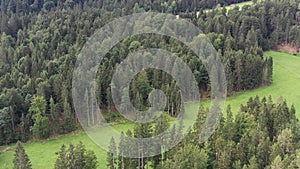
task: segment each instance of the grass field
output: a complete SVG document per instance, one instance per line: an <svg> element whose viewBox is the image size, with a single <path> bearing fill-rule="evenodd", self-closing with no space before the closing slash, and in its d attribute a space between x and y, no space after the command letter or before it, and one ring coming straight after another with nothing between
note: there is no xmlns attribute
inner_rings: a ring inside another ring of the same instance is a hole
<svg viewBox="0 0 300 169"><path fill-rule="evenodd" d="M253 1L247 1L245 2L238 3L230 5L229 5L225 7L227 10L227 11L233 9L233 5L236 7L242 8L243 6L248 5L253 5ZM212 9L207 9L204 11L208 12L213 10ZM258 0L257 3L265 1L263 0ZM218 9L221 9L221 7L218 7Z"/></svg>
<svg viewBox="0 0 300 169"><path fill-rule="evenodd" d="M246 5L253 5L253 1L248 1L244 2L235 4L233 5L236 6L240 8L241 8ZM228 10L232 9L231 5L227 6L226 7L227 11ZM257 2L261 2L263 0L260 0Z"/></svg>
<svg viewBox="0 0 300 169"><path fill-rule="evenodd" d="M272 95L274 101L281 96L287 99L288 105L294 104L298 113L297 114L298 118L300 118L300 71L299 67L300 63L300 57L278 52L271 51L269 52L265 52L265 56L272 56L274 63L273 82L271 86L263 87L250 91L240 92L226 99L226 105L231 104L233 111L237 112L241 104L246 103L249 98L259 95L260 97ZM99 168L106 168L106 152L98 147L94 142L89 139L89 137L82 132L78 132L67 135L61 136L44 141L33 142L24 144L25 149L31 160L34 169L52 169L57 157L54 152L58 152L62 144L66 144L72 143L77 145L80 140L85 144L87 149L95 151L99 162ZM0 169L12 168L12 163L14 151L12 150L0 155ZM119 131L126 131L134 126L131 122L126 124L119 124L114 126L115 129ZM192 103L195 104L187 109L189 111L198 111L198 103ZM7 147L7 146L0 147L0 152ZM14 148L13 144L10 148ZM209 102L205 103L209 105Z"/></svg>
<svg viewBox="0 0 300 169"><path fill-rule="evenodd" d="M265 56L273 56L273 81L271 86L263 87L250 91L240 92L230 97L226 100L227 104L231 104L234 111L238 110L241 103L245 103L250 97L254 97L257 95L261 97L266 96L272 95L274 102L282 95L287 101L288 105L294 104L297 111L297 117L300 118L300 89L299 91L300 83L300 71L299 67L300 63L300 56L296 56L280 52L269 51L271 52L265 52Z"/></svg>

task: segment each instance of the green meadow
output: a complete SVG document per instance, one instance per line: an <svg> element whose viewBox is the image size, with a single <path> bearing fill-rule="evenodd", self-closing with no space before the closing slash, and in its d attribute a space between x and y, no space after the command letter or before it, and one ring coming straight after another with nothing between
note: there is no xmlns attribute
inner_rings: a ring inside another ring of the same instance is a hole
<svg viewBox="0 0 300 169"><path fill-rule="evenodd" d="M248 1L244 2L235 4L233 5L241 8L246 5L253 5L253 1ZM231 5L227 6L226 7L227 11L228 10L232 9ZM259 2L263 1L261 0L257 1Z"/></svg>
<svg viewBox="0 0 300 169"><path fill-rule="evenodd" d="M240 92L226 99L226 103L231 105L233 111L238 111L241 104L247 102L250 97L254 97L257 95L261 97L267 96L267 98L270 94L275 102L280 96L284 97L289 105L294 104L297 111L297 117L300 118L300 89L299 91L300 83L300 71L299 67L300 63L300 56L296 56L289 54L280 52L268 51L270 52L265 52L265 56L273 56L273 81L271 86L267 86L263 87L253 90L244 92Z"/></svg>
<svg viewBox="0 0 300 169"><path fill-rule="evenodd" d="M227 10L230 10L234 8L235 7L237 7L241 8L246 5L253 5L254 4L253 1L247 1L245 2L237 3L235 4L229 5L225 7ZM204 11L208 12L213 10L212 9L207 9ZM263 2L265 0L258 0L257 3ZM220 6L219 5L218 9L222 8ZM234 7L232 6L234 5Z"/></svg>
<svg viewBox="0 0 300 169"><path fill-rule="evenodd" d="M289 105L294 104L296 108L298 118L300 118L300 71L299 67L300 63L300 56L296 56L279 52L271 51L265 52L265 56L272 56L274 64L273 67L273 81L272 85L259 88L254 90L236 93L226 99L226 105L230 104L234 113L239 110L240 105L246 103L249 97L254 97L257 95L261 97L272 95L274 101L281 96L285 98ZM29 142L24 144L24 147L31 160L34 169L53 169L57 155L54 153L58 152L62 144L68 145L69 143L78 144L80 140L84 143L87 149L95 151L99 162L99 168L106 168L106 152L97 145L82 131L78 131L67 135L60 136L46 140ZM1 151L10 147L10 151L0 154L0 169L13 168L14 145L9 146L4 146L0 147L0 153ZM117 131L126 131L133 128L134 124L130 123L126 123L122 124L118 124L113 126ZM199 103L193 103L188 106L187 111L192 113L196 113L199 107ZM208 100L204 104L209 105Z"/></svg>

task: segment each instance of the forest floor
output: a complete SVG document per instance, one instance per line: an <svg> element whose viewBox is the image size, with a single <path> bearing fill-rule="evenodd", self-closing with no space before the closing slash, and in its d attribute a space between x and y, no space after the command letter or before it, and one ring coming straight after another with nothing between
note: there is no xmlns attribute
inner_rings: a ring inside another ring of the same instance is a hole
<svg viewBox="0 0 300 169"><path fill-rule="evenodd" d="M274 101L281 96L287 100L288 105L294 104L297 112L297 117L300 118L300 92L299 88L300 84L300 71L299 67L300 63L300 56L295 56L287 53L271 51L263 53L267 56L272 56L274 64L273 69L273 82L271 86L265 86L251 91L239 92L227 98L226 105L230 104L234 113L238 111L241 104L244 104L248 101L249 97L254 97L257 95L261 97L272 95ZM31 160L33 168L37 169L41 168L46 169L50 169L54 168L55 161L57 157L56 153L59 151L62 144L68 145L69 143L78 144L81 140L88 150L94 150L98 159L100 169L106 168L106 152L97 145L82 131L78 131L73 133L42 141L35 141L24 144L24 147ZM14 168L13 167L14 144L10 146L0 146L0 153L4 150L9 150L0 155L0 169ZM133 129L134 123L125 123L123 124L119 124L112 126L118 131L126 131L129 129ZM199 103L191 103L186 111L190 112L198 112ZM204 101L204 105L209 105L210 101Z"/></svg>

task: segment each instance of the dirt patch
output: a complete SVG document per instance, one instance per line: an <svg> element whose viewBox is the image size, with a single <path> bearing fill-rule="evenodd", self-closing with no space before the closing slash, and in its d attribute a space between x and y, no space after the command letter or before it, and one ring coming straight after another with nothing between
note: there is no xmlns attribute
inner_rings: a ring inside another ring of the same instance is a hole
<svg viewBox="0 0 300 169"><path fill-rule="evenodd" d="M277 46L277 50L283 52L287 52L293 54L299 54L300 48L298 48L294 45L288 44L281 44Z"/></svg>
<svg viewBox="0 0 300 169"><path fill-rule="evenodd" d="M10 147L9 147L5 148L5 149L1 151L1 153L5 153L13 149Z"/></svg>

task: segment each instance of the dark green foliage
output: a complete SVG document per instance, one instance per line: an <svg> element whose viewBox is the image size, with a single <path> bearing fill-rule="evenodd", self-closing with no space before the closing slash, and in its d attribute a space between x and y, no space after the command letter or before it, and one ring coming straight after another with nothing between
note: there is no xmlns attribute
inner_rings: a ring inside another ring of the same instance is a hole
<svg viewBox="0 0 300 169"><path fill-rule="evenodd" d="M251 168L255 169L268 167L275 168L286 168L291 165L298 166L295 163L291 164L297 155L297 152L299 139L295 139L294 135L297 134L290 128L299 128L299 126L295 124L295 116L290 115L294 113L293 105L290 111L281 97L276 104L272 103L270 96L268 102L264 97L261 101L257 96L255 99L250 98L246 106L241 106L244 108L237 113L235 119L233 120L229 106L227 110L227 116L223 119L212 137L204 144L200 144L196 141L190 140L188 144L181 145L180 148L173 149L169 152L172 152L163 163L169 167L179 166L184 164L184 160L178 160L180 157L179 152L186 146L195 145L199 146L203 150L207 150L208 159L208 168ZM194 125L195 135L199 129L200 125ZM199 118L203 118L203 109L199 114ZM191 139L197 139L197 134L196 137L188 137ZM276 122L279 118L280 117L280 123ZM192 158L187 158L187 160L194 159ZM271 129L265 129L265 127L269 128Z"/></svg>
<svg viewBox="0 0 300 169"><path fill-rule="evenodd" d="M140 12L151 9L159 12L163 12L176 13L189 11L190 12L197 10L205 9L214 7L218 4L222 5L229 5L235 3L244 2L248 0L234 0L212 1L207 1L203 0L191 1L187 0L177 1L168 1L164 2L158 1L145 1L141 0L131 1L120 1L116 0L106 1L95 3L97 2L90 1L86 3L82 0L65 0L61 1L57 0L42 0L44 1L36 0L25 1L27 2L12 0L5 0L1 1L0 0L1 10L6 14L12 13L16 14L20 14L32 12L37 12L45 10L58 9L64 9L73 8L84 5L93 5L111 12L114 9L123 9L126 11ZM5 26L1 29L5 30ZM120 12L119 10L116 12Z"/></svg>
<svg viewBox="0 0 300 169"><path fill-rule="evenodd" d="M93 1L84 1L80 0L68 1L47 0L43 1L28 1L4 0L1 2L0 53L1 57L0 62L0 108L5 116L0 116L0 144L6 144L21 139L25 141L31 137L30 130L35 124L42 126L47 123L52 126L51 134L61 134L70 132L76 129L77 121L72 103L71 90L71 83L76 57L88 38L99 28L116 17L132 13L152 10L153 11L173 13L192 21L207 34L219 53L225 66L229 94L238 91L256 88L262 85L270 85L272 80L272 58L262 58L262 50L267 50L281 43L288 43L299 45L297 38L300 34L297 24L300 19L297 7L297 2L279 1L268 1L245 7L240 11L236 8L226 13L225 9L216 9L206 13L202 9L215 6L219 3L225 5L245 1L241 0L207 1L202 0L192 1L188 0L161 2L156 0L152 1ZM180 42L172 38L151 34L129 37L111 49L99 68L98 77L97 98L101 108L107 110L110 122L115 120L112 114L117 106L112 101L110 87L111 78L117 64L121 62L129 53L140 49L151 48L161 48L177 54L191 69L197 81L202 97L209 97L210 89L210 81L205 67L200 59L194 56L193 52ZM166 111L173 116L177 116L181 109L180 93L176 81L169 75L162 71L149 69L139 73L133 80L130 87L122 90L130 92L130 100L139 110L146 110L149 106L148 96L152 88L162 89L166 94L167 98ZM43 96L46 101L46 108L45 115L35 119L29 111L32 95ZM164 63L168 69L180 75L181 65L169 63L165 59ZM49 131L34 135L49 135ZM195 10L200 10L197 18ZM191 89L180 89L185 92ZM39 125L33 120L38 120ZM126 104L122 109L126 110Z"/></svg>
<svg viewBox="0 0 300 169"><path fill-rule="evenodd" d="M3 144L8 144L14 141L15 141L15 137L12 124L11 122L11 118L10 114L11 109L6 107L0 110L0 135L2 139L0 139L0 143Z"/></svg>
<svg viewBox="0 0 300 169"><path fill-rule="evenodd" d="M68 166L68 161L66 160L68 155L67 156L67 151L65 146L64 144L61 148L61 150L60 150L58 159L56 160L55 169L60 169L69 167Z"/></svg>
<svg viewBox="0 0 300 169"><path fill-rule="evenodd" d="M250 98L246 105L242 105L240 112L233 112L237 115L234 117L229 105L226 112L226 117L222 118L218 127L211 137L205 143L199 143L199 139L206 115L208 111L200 107L197 120L193 128L181 142L169 151L150 158L145 157L145 153L138 159L122 157L123 151L129 151L137 147L128 141L123 132L120 139L120 144L117 149L113 138L111 142L110 148L113 153L109 152L107 158L108 167L121 169L128 168L148 168L151 164L153 168L222 168L227 169L231 168L240 169L281 168L285 168L299 166L297 162L299 149L299 138L295 136L299 130L299 123L295 116L295 110L293 106L289 109L284 99L280 98L276 103L272 103L272 97L260 99L257 95L254 99ZM129 130L126 135L130 137L146 138L163 132L167 129L169 125L166 119L167 116L163 115L154 124L136 124L133 135ZM169 134L170 138L160 138L169 141L173 141L182 134L180 124L177 128L175 125ZM280 123L276 122L276 118L280 117Z"/></svg>
<svg viewBox="0 0 300 169"><path fill-rule="evenodd" d="M15 153L13 162L14 164L14 169L31 169L32 167L31 168L31 163L28 156L25 151L25 150L22 145L21 142L18 141L16 145Z"/></svg>
<svg viewBox="0 0 300 169"><path fill-rule="evenodd" d="M55 165L55 169L96 169L98 164L97 159L93 151L88 150L88 152L85 148L85 147L81 141L75 148L71 143L68 149L63 145L59 153L59 157L57 159Z"/></svg>
<svg viewBox="0 0 300 169"><path fill-rule="evenodd" d="M116 169L117 164L116 161L116 154L117 156L116 148L116 144L114 138L111 138L111 140L109 148L109 152L107 154L107 167L111 169Z"/></svg>
<svg viewBox="0 0 300 169"><path fill-rule="evenodd" d="M207 168L208 166L208 158L209 158L207 154L204 149L199 149L199 147L192 145L187 145L187 146L180 148L176 153L173 157L165 161L162 168Z"/></svg>
<svg viewBox="0 0 300 169"><path fill-rule="evenodd" d="M39 96L35 96L32 101L31 104L29 111L33 113L32 118L34 124L31 129L33 133L33 135L41 139L47 138L49 136L50 132L49 124L49 120L45 113L46 111L46 101L44 98L44 97Z"/></svg>
<svg viewBox="0 0 300 169"><path fill-rule="evenodd" d="M245 0L230 0L216 1L198 0L194 1L188 0L162 2L157 0L150 1L140 0L134 1L114 0L108 1L84 0L32 0L26 1L0 0L0 35L0 145L13 143L18 140L27 141L30 137L47 138L51 134L61 134L71 132L77 128L77 120L71 98L71 83L76 57L87 40L97 29L117 17L136 12L151 11L171 13L190 20L206 34L218 52L224 65L228 86L228 94L272 84L273 57L263 58L263 50L276 49L279 44L290 44L300 48L300 12L298 8L299 1L277 0L267 1L251 6L246 6L241 9L235 8L227 12L223 7L205 13L202 9L214 7L219 3L221 6L244 1ZM248 103L242 107L240 112L232 112L229 106L216 132L206 143L199 144L198 141L207 111L201 108L193 129L183 141L170 151L151 158L145 157L143 153L139 159L126 158L110 152L107 160L110 168L146 168L151 165L155 168L254 168L286 168L297 165L298 158L296 153L299 147L300 127L294 107L289 108L286 102L281 98L275 105L270 98L261 100L257 97L249 99ZM194 52L174 38L151 34L135 36L125 39L110 50L98 70L96 95L101 108L107 110L110 123L115 120L112 113L118 105L114 105L111 95L111 79L117 64L127 57L132 52L147 48L162 48L178 55L191 68L203 97L209 97L211 81L202 60L194 56ZM160 70L147 69L136 75L128 88L120 89L130 93L130 100L121 99L125 103L131 102L138 110L145 110L150 106L148 98L152 88L161 89L167 95L167 103L165 110L170 116L177 116L182 108L181 92L186 92L191 89L179 89L177 82L168 74ZM93 151L86 151L82 143L77 146L62 147L55 168L82 168L91 169L97 167L97 160ZM162 133L169 125L165 114L154 124L149 123L137 125L134 131L123 134L119 146L112 141L111 149L116 152L120 150L129 152L134 146L127 137L145 138ZM180 72L182 66L167 59L160 62L168 69L180 77L186 76ZM162 140L173 141L182 136L182 126L173 126L169 138L161 138ZM21 147L19 151L29 161ZM127 104L120 108L127 112ZM83 91L87 97L91 91Z"/></svg>

